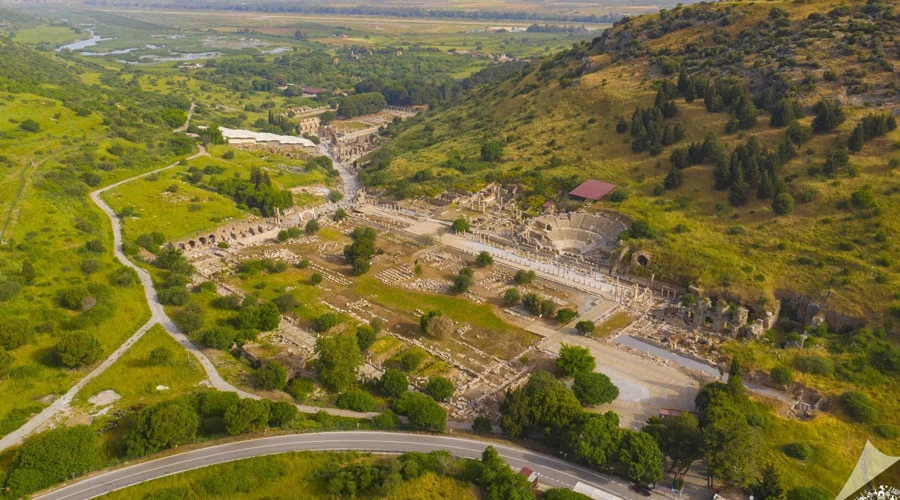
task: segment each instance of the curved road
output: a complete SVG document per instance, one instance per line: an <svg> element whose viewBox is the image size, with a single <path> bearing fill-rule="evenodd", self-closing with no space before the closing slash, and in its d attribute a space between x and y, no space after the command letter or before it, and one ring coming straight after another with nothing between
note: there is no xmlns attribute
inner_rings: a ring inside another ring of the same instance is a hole
<svg viewBox="0 0 900 500"><path fill-rule="evenodd" d="M586 483L604 492L609 499L633 497L625 484L608 478L590 470L550 456L510 446L483 442L472 439L416 434L388 432L358 431L354 432L334 432L278 436L231 443L199 449L122 468L99 473L37 497L46 500L79 500L88 499L143 482L211 465L253 457L298 451L351 450L390 453L400 453L410 451L427 452L437 450L445 450L458 457L479 459L484 449L489 445L493 446L502 458L516 470L527 467L538 473L542 483L554 487L574 487L577 482Z"/></svg>

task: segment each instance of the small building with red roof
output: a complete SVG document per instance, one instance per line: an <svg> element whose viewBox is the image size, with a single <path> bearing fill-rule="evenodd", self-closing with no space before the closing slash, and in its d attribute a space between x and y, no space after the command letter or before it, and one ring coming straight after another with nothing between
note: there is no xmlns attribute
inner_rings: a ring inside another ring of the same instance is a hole
<svg viewBox="0 0 900 500"><path fill-rule="evenodd" d="M570 196L586 200L598 201L606 196L614 190L617 186L614 184L593 179L588 179L571 191L569 193Z"/></svg>

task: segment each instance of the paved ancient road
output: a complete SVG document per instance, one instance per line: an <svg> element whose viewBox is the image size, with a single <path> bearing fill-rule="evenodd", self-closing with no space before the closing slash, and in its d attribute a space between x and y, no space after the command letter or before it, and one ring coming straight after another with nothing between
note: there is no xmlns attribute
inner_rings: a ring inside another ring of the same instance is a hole
<svg viewBox="0 0 900 500"><path fill-rule="evenodd" d="M143 482L210 465L247 458L281 453L314 450L351 450L393 453L412 451L427 452L435 450L445 450L456 456L478 459L488 444L493 445L502 458L516 470L526 466L539 474L541 482L553 487L574 487L577 482L587 483L609 494L609 498L630 498L635 496L624 483L606 477L595 472L550 456L514 447L469 439L417 434L363 431L288 435L257 439L203 448L122 468L99 473L37 497L46 500L77 500L88 499Z"/></svg>

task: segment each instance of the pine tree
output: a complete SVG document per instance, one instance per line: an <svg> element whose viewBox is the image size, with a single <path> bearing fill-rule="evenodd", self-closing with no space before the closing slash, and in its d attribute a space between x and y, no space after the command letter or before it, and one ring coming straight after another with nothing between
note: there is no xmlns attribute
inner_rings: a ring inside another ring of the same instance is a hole
<svg viewBox="0 0 900 500"><path fill-rule="evenodd" d="M865 128L862 124L858 124L854 129L849 139L847 144L847 148L852 152L859 152L862 148L865 142L866 138Z"/></svg>

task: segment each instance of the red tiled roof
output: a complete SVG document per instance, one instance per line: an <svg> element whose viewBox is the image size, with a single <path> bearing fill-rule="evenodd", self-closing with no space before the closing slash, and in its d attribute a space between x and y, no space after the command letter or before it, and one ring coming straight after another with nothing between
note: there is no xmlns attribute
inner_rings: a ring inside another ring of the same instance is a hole
<svg viewBox="0 0 900 500"><path fill-rule="evenodd" d="M593 200L600 200L614 190L617 186L613 184L593 179L590 179L585 181L570 192L569 195L581 198Z"/></svg>

